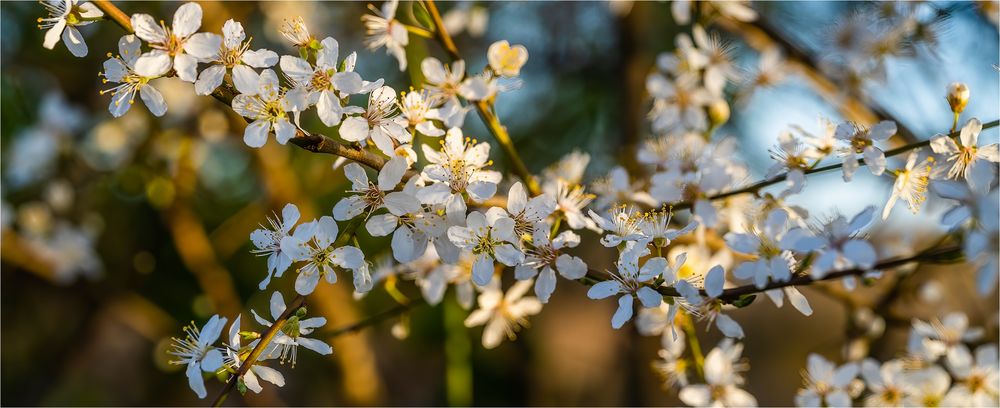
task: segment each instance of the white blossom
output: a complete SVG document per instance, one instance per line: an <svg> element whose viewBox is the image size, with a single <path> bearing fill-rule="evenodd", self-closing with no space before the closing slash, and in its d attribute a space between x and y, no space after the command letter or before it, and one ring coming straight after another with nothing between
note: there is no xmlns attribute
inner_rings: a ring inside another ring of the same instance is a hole
<svg viewBox="0 0 1000 408"><path fill-rule="evenodd" d="M207 394L202 375L202 371L213 373L223 365L223 356L221 351L213 345L220 335L228 319L213 315L200 331L194 323L183 328L186 334L185 339L173 338L172 348L168 353L178 358L170 362L174 364L182 364L187 365L186 374L188 378L190 388L201 398L205 398Z"/></svg>
<svg viewBox="0 0 1000 408"><path fill-rule="evenodd" d="M640 268L639 262L640 258L649 254L646 241L628 241L625 248L620 254L616 266L616 272L610 273L611 279L594 284L588 291L587 296L592 299L602 299L620 294L618 301L619 306L612 319L611 326L617 330L632 318L635 298L639 299L643 307L650 308L658 307L662 301L662 296L653 287L645 285L662 274L667 267L667 260L661 257L647 259Z"/></svg>
<svg viewBox="0 0 1000 408"><path fill-rule="evenodd" d="M367 108L358 115L345 118L340 129L341 138L351 142L358 142L365 146L369 141L390 158L396 155L396 143L406 144L412 142L412 136L405 128L405 119L399 116L397 106L395 90L387 86L383 86L374 90L370 95Z"/></svg>
<svg viewBox="0 0 1000 408"><path fill-rule="evenodd" d="M48 17L38 19L38 28L46 30L43 42L43 46L48 49L53 49L55 45L61 38L71 54L77 57L85 57L88 53L88 48L81 33L76 27L88 25L103 18L104 13L89 1L80 2L79 0L46 0L41 2L48 13Z"/></svg>
<svg viewBox="0 0 1000 408"><path fill-rule="evenodd" d="M165 114L167 106L162 94L150 84L150 80L163 76L170 68L169 58L165 56L149 57L144 64L138 66L137 62L140 57L140 43L135 35L125 35L119 40L118 45L120 54L105 61L103 74L105 83L110 82L119 84L109 89L100 91L102 95L111 91L112 96L109 108L110 113L115 117L121 117L126 113L134 102L135 97L137 92L152 114L156 116L161 116Z"/></svg>
<svg viewBox="0 0 1000 408"><path fill-rule="evenodd" d="M528 58L528 53L525 47L519 44L511 46L507 40L500 40L490 45L487 54L487 58L490 66L495 74L504 77L515 77L519 75L521 68L526 62Z"/></svg>
<svg viewBox="0 0 1000 408"><path fill-rule="evenodd" d="M383 3L381 10L369 4L369 9L375 14L367 14L362 17L366 30L365 46L373 51L385 46L388 53L393 55L398 60L400 72L406 70L407 64L406 56L404 47L408 44L409 40L407 29L402 23L395 19L398 6L398 0L390 0Z"/></svg>
<svg viewBox="0 0 1000 408"><path fill-rule="evenodd" d="M904 169L894 171L896 179L893 186L891 194L882 212L882 219L887 219L897 200L902 199L914 214L918 212L922 204L926 199L926 194L933 171L932 163L934 158L926 158L918 163L919 151L914 151L909 155Z"/></svg>
<svg viewBox="0 0 1000 408"><path fill-rule="evenodd" d="M494 260L508 266L516 266L524 261L524 255L518 247L519 239L514 232L514 220L508 217L503 209L498 207L492 207L485 214L475 211L469 213L465 226L453 226L448 229L447 234L452 243L463 250L472 252L476 257L472 267L472 278L474 283L481 286L487 285L493 277L494 269Z"/></svg>
<svg viewBox="0 0 1000 408"><path fill-rule="evenodd" d="M946 361L948 369L957 381L945 397L941 405L988 407L998 405L1000 392L1000 366L996 344L987 344L977 347L974 356L965 345L960 345L952 355Z"/></svg>
<svg viewBox="0 0 1000 408"><path fill-rule="evenodd" d="M240 378L245 387L255 393L260 393L263 389L260 383L260 379L269 382L279 387L283 387L285 383L283 375L278 371L270 367L261 364L262 361L272 357L266 350ZM258 344L259 340L255 340L246 347L241 347L240 321L242 317L238 315L231 324L228 336L229 342L226 348L226 365L237 371L244 362L253 348Z"/></svg>
<svg viewBox="0 0 1000 408"><path fill-rule="evenodd" d="M292 235L287 235L281 239L280 248L294 261L306 261L305 265L298 268L298 276L295 283L296 292L303 296L313 292L321 277L331 284L336 283L337 279L334 267L353 270L355 291L365 292L371 289L372 283L362 251L354 246L333 247L340 230L332 217L324 216L319 219L299 225Z"/></svg>
<svg viewBox="0 0 1000 408"><path fill-rule="evenodd" d="M574 248L580 243L580 237L571 231L563 231L550 240L549 236L550 224L540 222L533 227L532 249L528 250L524 261L515 268L515 278L519 280L525 280L537 277L535 284L535 293L541 303L547 303L556 286L556 273L567 279L574 280L584 277L588 270L586 263L578 257L562 253L563 248Z"/></svg>
<svg viewBox="0 0 1000 408"><path fill-rule="evenodd" d="M522 327L527 326L527 316L535 315L541 311L542 305L536 298L524 296L533 283L529 281L522 281L515 283L505 294L499 287L499 283L494 280L478 298L479 309L472 312L466 319L464 323L465 327L473 327L485 324L482 341L483 346L488 349L496 348L505 337L513 341L516 337L516 332Z"/></svg>
<svg viewBox="0 0 1000 408"><path fill-rule="evenodd" d="M297 128L289 119L287 112L291 110L291 106L285 97L284 92L279 83L277 75L271 69L266 69L259 75L254 74L246 87L251 90L257 90L252 93L241 93L232 100L232 107L237 113L246 118L253 120L246 128L244 132L244 141L248 146L258 148L263 146L272 130L280 144L285 144L296 136Z"/></svg>
<svg viewBox="0 0 1000 408"><path fill-rule="evenodd" d="M219 52L223 39L215 33L196 33L202 22L202 8L194 2L182 4L175 13L171 27L166 27L162 21L158 25L154 18L148 14L138 13L132 15L131 22L136 36L148 43L153 50L141 56L136 63L137 68L148 64L161 65L163 56L167 56L166 65L167 70L173 68L181 80L194 83L197 78L196 71L198 62L206 62Z"/></svg>
<svg viewBox="0 0 1000 408"><path fill-rule="evenodd" d="M746 365L739 362L742 351L742 345L732 343L728 338L720 346L713 349L705 356L704 367L704 376L706 384L694 384L686 386L680 390L678 397L686 404L699 407L709 406L728 407L749 407L758 405L756 399L748 392L740 388L744 381L741 372L747 369Z"/></svg>
<svg viewBox="0 0 1000 408"><path fill-rule="evenodd" d="M850 181L859 165L855 154L863 154L866 166L873 175L880 176L886 168L886 159L883 151L874 142L886 141L898 131L895 122L883 120L869 129L851 122L844 122L837 126L834 137L839 140L849 145L847 150L842 153L843 163L843 181Z"/></svg>
<svg viewBox="0 0 1000 408"><path fill-rule="evenodd" d="M408 206L407 199L413 199L405 195L396 194L389 198L409 168L406 158L394 157L387 161L379 172L376 183L372 183L364 169L358 163L349 163L344 168L345 175L351 183L351 189L347 193L356 193L342 199L334 207L333 212L334 220L343 221L355 218L363 213L367 213L365 219L369 218L373 212L389 205L397 205Z"/></svg>
<svg viewBox="0 0 1000 408"><path fill-rule="evenodd" d="M327 320L323 317L304 318L303 308L292 314L281 327L279 332L272 341L273 346L266 349L268 358L279 358L281 362L290 361L293 368L297 362L297 355L298 347L301 346L323 355L332 354L332 347L323 341L306 337L316 329L325 325ZM270 298L269 309L272 319L277 320L284 313L287 308L286 304L280 292L275 291ZM268 327L273 326L273 322L263 318L256 311L250 310L257 322L263 326Z"/></svg>
<svg viewBox="0 0 1000 408"><path fill-rule="evenodd" d="M785 239L788 228L788 215L787 211L781 209L769 212L766 220L748 233L727 233L725 237L727 245L735 251L753 256L753 260L744 262L736 267L732 274L739 279L751 279L757 288L764 288L770 279L776 282L785 282L791 278L791 254L787 250L792 245L788 241L799 238L793 235Z"/></svg>
<svg viewBox="0 0 1000 408"><path fill-rule="evenodd" d="M827 273L838 270L845 270L852 267L859 267L865 269L871 268L877 260L875 248L866 240L861 237L861 233L873 220L875 208L871 205L848 221L844 216L839 215L816 228L811 232L802 228L795 228L789 231L786 240L790 242L791 248L802 253L818 251L819 255L811 264L811 274L814 279L822 279Z"/></svg>
<svg viewBox="0 0 1000 408"><path fill-rule="evenodd" d="M218 50L208 57L212 65L201 71L195 84L195 90L198 95L208 95L215 91L224 81L227 70L231 73L233 83L238 91L245 94L255 94L259 89L256 81L257 75L253 68L268 68L278 63L278 57L276 53L265 49L255 50L250 50L250 41L246 37L242 24L229 18L223 26L223 40Z"/></svg>
<svg viewBox="0 0 1000 408"><path fill-rule="evenodd" d="M860 372L859 366L855 363L847 363L838 367L821 356L813 353L808 356L807 372L803 376L805 380L805 388L799 390L795 398L795 405L801 407L821 407L825 406L838 407L851 406L852 397L850 393L850 386Z"/></svg>
<svg viewBox="0 0 1000 408"><path fill-rule="evenodd" d="M981 194L989 191L993 180L997 162L1000 161L1000 148L997 143L980 146L978 140L980 134L982 130L982 124L978 119L972 118L962 128L958 139L959 143L947 135L936 135L931 140L931 147L934 152L945 156L946 163L951 163L947 176L951 179L964 179L973 190Z"/></svg>
<svg viewBox="0 0 1000 408"><path fill-rule="evenodd" d="M296 205L288 203L283 207L281 218L273 217L267 217L268 227L262 226L251 233L250 238L256 248L250 252L263 256L267 256L268 273L264 280L259 283L260 290L266 288L272 277L280 277L292 263L291 257L281 249L281 242L284 237L288 236L291 230L297 222L301 214Z"/></svg>
<svg viewBox="0 0 1000 408"><path fill-rule="evenodd" d="M431 148L427 145L422 145L424 155L430 164L423 168L422 175L433 183L417 191L417 197L422 203L436 205L445 204L448 221L453 224L460 224L466 213L466 204L462 194L467 193L472 201L480 202L493 196L496 192L497 186L502 176L499 172L483 169L492 163L489 159L490 144L484 142L480 143L474 139L464 138L461 128L451 128L442 142L442 150L438 151Z"/></svg>
<svg viewBox="0 0 1000 408"><path fill-rule="evenodd" d="M314 105L323 124L331 127L339 124L346 113L357 113L353 107L343 107L340 99L351 94L365 93L372 90L367 88L360 75L349 69L339 71L339 44L333 37L328 37L321 41L321 48L316 52L315 67L303 58L285 55L281 57L280 64L283 73L293 84L292 89L286 94L293 111L301 112ZM351 53L345 61L345 66L353 64L357 54Z"/></svg>

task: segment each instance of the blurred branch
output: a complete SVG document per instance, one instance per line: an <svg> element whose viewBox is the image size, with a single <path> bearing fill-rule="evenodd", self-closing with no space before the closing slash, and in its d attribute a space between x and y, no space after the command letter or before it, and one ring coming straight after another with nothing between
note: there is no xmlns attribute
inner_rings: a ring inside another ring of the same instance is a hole
<svg viewBox="0 0 1000 408"><path fill-rule="evenodd" d="M53 266L50 262L46 262L42 256L38 255L27 240L23 238L11 229L6 229L2 231L2 245L0 245L0 258L5 262L9 262L51 282L56 282L55 272Z"/></svg>
<svg viewBox="0 0 1000 408"><path fill-rule="evenodd" d="M912 143L918 140L912 132L899 120L872 101L865 103L862 96L850 91L841 92L846 88L827 76L820 67L820 61L803 47L784 35L761 16L757 21L750 23L739 22L729 19L717 19L716 24L725 31L741 37L744 41L759 52L774 48L782 49L786 57L786 64L801 73L821 96L836 107L847 120L860 123L870 124L883 120L891 120L896 122L899 136L907 143Z"/></svg>
<svg viewBox="0 0 1000 408"><path fill-rule="evenodd" d="M354 323L343 326L327 331L316 333L317 338L318 336L333 338L343 335L353 333L408 311L415 307L424 305L425 304L422 300L403 304L398 304L393 307L366 317Z"/></svg>
<svg viewBox="0 0 1000 408"><path fill-rule="evenodd" d="M165 216L174 244L183 263L194 275L202 289L212 302L213 306L222 314L232 316L240 312L242 305L229 272L221 265L216 256L209 236L195 211L191 207L190 202L197 184L197 176L190 162L191 140L186 140L181 143L175 180L176 196L165 211Z"/></svg>

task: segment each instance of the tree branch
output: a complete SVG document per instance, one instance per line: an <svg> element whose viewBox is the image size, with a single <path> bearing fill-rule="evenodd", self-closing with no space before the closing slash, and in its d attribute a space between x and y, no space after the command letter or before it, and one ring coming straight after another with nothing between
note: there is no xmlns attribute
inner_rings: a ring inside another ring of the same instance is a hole
<svg viewBox="0 0 1000 408"><path fill-rule="evenodd" d="M742 188L712 195L705 198L711 201L718 200L737 195L749 193L756 193L766 187L785 181L788 174L785 173L769 179L763 180ZM885 151L886 158L899 155L923 147L929 146L930 139L902 146ZM839 169L843 167L843 163L839 163L815 168L804 171L805 174L811 174L829 171ZM689 208L693 205L694 201L682 201L671 204L673 209L685 209ZM1000 124L1000 120L995 120L982 125L984 130L996 127ZM948 134L949 137L954 138L959 136L961 130ZM866 161L862 158L858 158L856 162L860 165L864 165Z"/></svg>

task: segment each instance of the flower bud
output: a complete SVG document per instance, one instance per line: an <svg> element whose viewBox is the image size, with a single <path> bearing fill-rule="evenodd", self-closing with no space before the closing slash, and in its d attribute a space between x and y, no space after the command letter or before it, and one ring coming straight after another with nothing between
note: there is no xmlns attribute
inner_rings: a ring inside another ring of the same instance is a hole
<svg viewBox="0 0 1000 408"><path fill-rule="evenodd" d="M728 121L730 117L730 108L727 102L722 99L717 99L709 104L708 109L708 116L712 127L714 128L720 126Z"/></svg>
<svg viewBox="0 0 1000 408"><path fill-rule="evenodd" d="M962 112L965 108L969 100L970 92L966 84L960 82L956 82L948 85L948 93L946 98L953 112L957 114Z"/></svg>

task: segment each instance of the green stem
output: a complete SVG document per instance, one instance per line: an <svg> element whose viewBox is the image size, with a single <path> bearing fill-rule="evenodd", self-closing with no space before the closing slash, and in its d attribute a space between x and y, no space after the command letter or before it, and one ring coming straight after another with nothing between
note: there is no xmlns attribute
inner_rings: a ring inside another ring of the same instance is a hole
<svg viewBox="0 0 1000 408"><path fill-rule="evenodd" d="M683 318L684 322L682 326L686 336L697 373L704 380L704 357L696 331L693 319L688 315L685 312Z"/></svg>

